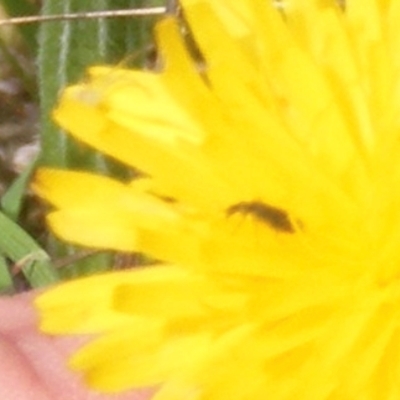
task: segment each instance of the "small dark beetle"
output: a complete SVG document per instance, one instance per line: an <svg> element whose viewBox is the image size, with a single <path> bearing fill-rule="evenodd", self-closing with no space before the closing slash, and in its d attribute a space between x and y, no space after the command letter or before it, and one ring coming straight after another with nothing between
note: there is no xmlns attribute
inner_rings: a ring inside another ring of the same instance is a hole
<svg viewBox="0 0 400 400"><path fill-rule="evenodd" d="M244 201L233 205L227 208L226 213L229 217L234 214L239 213L247 215L252 215L260 221L269 225L276 230L287 233L294 233L295 230L291 221L286 211L282 209L275 207L271 206L260 201Z"/></svg>

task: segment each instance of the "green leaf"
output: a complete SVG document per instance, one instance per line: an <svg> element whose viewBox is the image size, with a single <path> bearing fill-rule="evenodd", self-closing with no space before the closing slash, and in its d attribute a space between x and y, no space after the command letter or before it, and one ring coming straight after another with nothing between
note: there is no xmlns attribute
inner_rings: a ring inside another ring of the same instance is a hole
<svg viewBox="0 0 400 400"><path fill-rule="evenodd" d="M12 184L8 189L1 199L1 206L5 214L15 222L20 214L29 180L34 169L36 162L37 161L33 161L20 175Z"/></svg>
<svg viewBox="0 0 400 400"><path fill-rule="evenodd" d="M9 259L14 263L16 267L21 269L25 276L33 287L46 286L58 280L57 274L51 263L50 258L46 252L38 245L34 239L30 236L20 227L3 213L0 213L0 255Z"/></svg>
<svg viewBox="0 0 400 400"><path fill-rule="evenodd" d="M0 294L9 293L13 292L13 282L5 257L0 257Z"/></svg>

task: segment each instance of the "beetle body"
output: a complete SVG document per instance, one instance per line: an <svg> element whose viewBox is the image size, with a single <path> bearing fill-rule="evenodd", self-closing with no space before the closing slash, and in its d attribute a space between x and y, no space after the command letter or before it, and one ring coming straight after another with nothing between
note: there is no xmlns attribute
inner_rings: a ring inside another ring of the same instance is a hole
<svg viewBox="0 0 400 400"><path fill-rule="evenodd" d="M247 215L251 215L258 220L268 225L272 228L278 231L286 233L294 233L295 231L294 227L286 211L282 209L269 205L260 201L244 201L233 205L227 208L226 213L229 216L239 213Z"/></svg>

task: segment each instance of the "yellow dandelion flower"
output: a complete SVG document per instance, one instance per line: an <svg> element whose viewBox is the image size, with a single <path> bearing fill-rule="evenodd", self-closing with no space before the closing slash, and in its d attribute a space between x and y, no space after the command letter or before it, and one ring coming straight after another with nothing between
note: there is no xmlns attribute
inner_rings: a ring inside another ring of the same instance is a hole
<svg viewBox="0 0 400 400"><path fill-rule="evenodd" d="M400 396L400 38L400 1L391 0L289 0L279 2L279 9L267 0L182 0L184 15L205 62L196 66L177 22L172 16L160 21L156 30L164 67L159 73L100 67L90 68L88 81L66 89L54 114L57 122L78 139L146 173L147 178L125 183L85 173L42 170L35 180L36 191L56 208L47 218L53 230L63 239L87 246L144 252L162 261L162 265L91 277L66 284L40 296L37 303L42 316L41 330L54 334L93 333L98 337L74 356L70 366L83 372L90 386L111 393L133 387L158 386L155 400L265 400L398 400Z"/></svg>

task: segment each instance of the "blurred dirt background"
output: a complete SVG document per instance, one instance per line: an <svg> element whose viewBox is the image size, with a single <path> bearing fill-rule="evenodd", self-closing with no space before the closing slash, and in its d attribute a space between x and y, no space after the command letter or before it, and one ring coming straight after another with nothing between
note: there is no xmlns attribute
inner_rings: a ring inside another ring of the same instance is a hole
<svg viewBox="0 0 400 400"><path fill-rule="evenodd" d="M39 146L38 139L38 101L35 95L36 73L34 55L30 54L17 29L12 26L0 27L0 198L14 179L34 158L38 151ZM8 18L0 2L0 19Z"/></svg>

